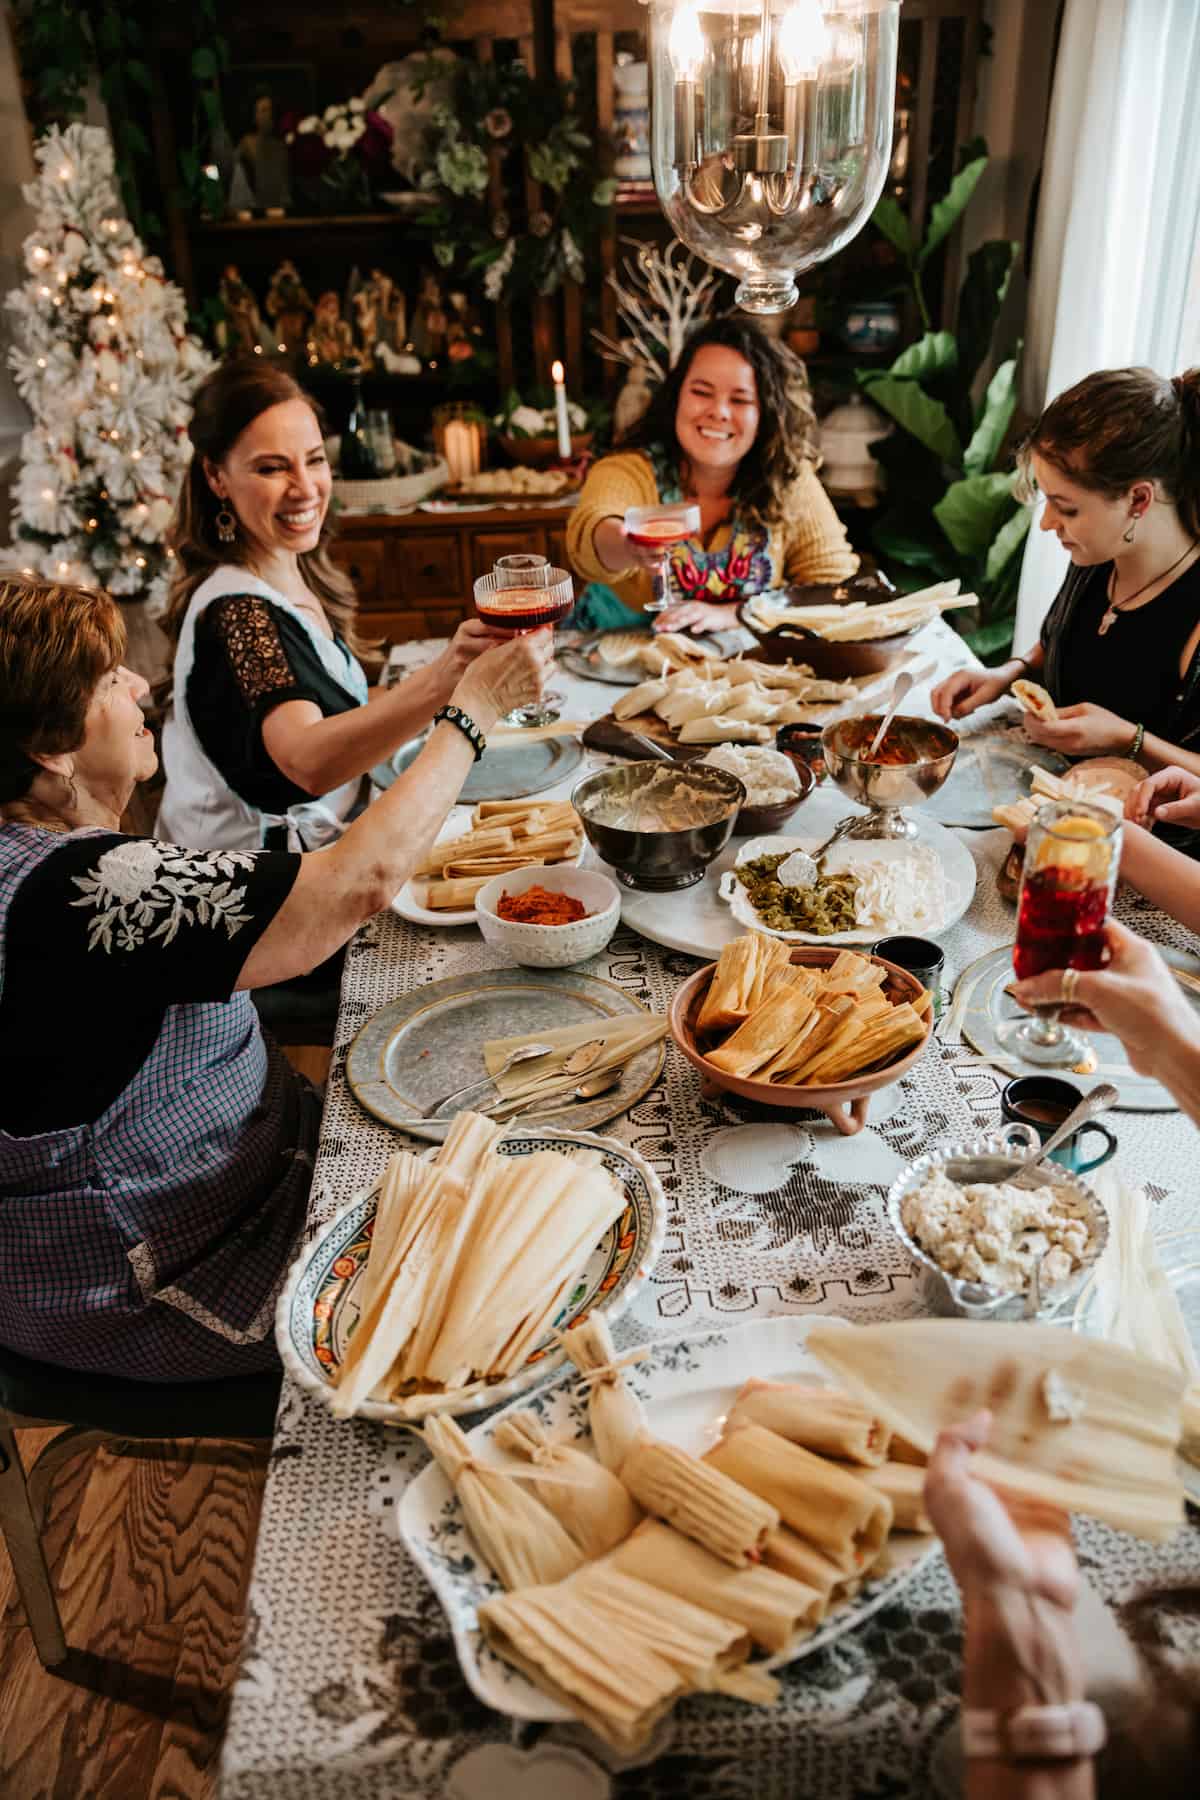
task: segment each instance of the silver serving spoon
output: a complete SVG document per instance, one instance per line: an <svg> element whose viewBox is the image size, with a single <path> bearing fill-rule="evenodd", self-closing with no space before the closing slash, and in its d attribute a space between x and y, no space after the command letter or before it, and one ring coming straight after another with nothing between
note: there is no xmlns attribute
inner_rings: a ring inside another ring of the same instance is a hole
<svg viewBox="0 0 1200 1800"><path fill-rule="evenodd" d="M1041 1147L1039 1153L1022 1167L1012 1184L1019 1187L1034 1187L1039 1185L1034 1177L1035 1172L1048 1156L1085 1123L1099 1114L1111 1109L1119 1100L1118 1090L1111 1084L1103 1083L1092 1089L1067 1116Z"/></svg>
<svg viewBox="0 0 1200 1800"><path fill-rule="evenodd" d="M787 860L793 866L788 872L795 878L788 884L794 887L807 888L815 885L825 856L840 839L847 834L858 821L853 815L842 820L828 837L815 851L810 853L799 849L791 853Z"/></svg>
<svg viewBox="0 0 1200 1800"><path fill-rule="evenodd" d="M905 670L899 674L894 685L890 702L864 759L869 762L875 753L902 702L912 688L914 679L912 672Z"/></svg>
<svg viewBox="0 0 1200 1800"><path fill-rule="evenodd" d="M487 1076L465 1084L445 1095L423 1110L419 1117L426 1119L434 1117L443 1107L469 1093L492 1086L497 1078L522 1062L550 1053L553 1047L545 1044L535 1043L519 1047L511 1052L493 1076Z"/></svg>

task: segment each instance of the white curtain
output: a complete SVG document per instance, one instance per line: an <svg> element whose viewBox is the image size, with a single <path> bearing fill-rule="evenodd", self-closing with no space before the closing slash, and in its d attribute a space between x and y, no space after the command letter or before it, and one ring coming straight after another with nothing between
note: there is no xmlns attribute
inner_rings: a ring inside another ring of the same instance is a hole
<svg viewBox="0 0 1200 1800"><path fill-rule="evenodd" d="M1169 375L1200 360L1200 0L1066 0L1049 120L1031 286L1022 400L1029 414L1093 370L1142 364ZM1024 557L1014 645L1018 651L1031 645L1069 563L1053 535L1038 531L1036 518Z"/></svg>

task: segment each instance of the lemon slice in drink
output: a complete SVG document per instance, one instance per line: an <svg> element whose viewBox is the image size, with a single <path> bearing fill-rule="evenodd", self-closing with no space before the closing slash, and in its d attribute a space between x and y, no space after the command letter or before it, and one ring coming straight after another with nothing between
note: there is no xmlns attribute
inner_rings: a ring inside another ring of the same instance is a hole
<svg viewBox="0 0 1200 1800"><path fill-rule="evenodd" d="M1095 819L1082 815L1069 814L1054 821L1053 830L1044 836L1038 846L1036 865L1039 869L1053 867L1076 870L1093 871L1100 880L1107 874L1109 851L1107 840L1109 833L1105 826Z"/></svg>

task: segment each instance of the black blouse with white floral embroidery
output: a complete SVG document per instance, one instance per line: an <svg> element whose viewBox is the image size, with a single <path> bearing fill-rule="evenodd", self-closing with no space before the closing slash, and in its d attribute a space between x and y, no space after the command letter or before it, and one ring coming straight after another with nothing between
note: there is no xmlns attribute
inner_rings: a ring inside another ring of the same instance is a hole
<svg viewBox="0 0 1200 1800"><path fill-rule="evenodd" d="M127 1087L159 1034L167 1008L178 1003L227 1002L252 949L287 897L298 872L300 857L289 853L196 851L114 833L92 832L68 837L22 879L7 910L0 992L0 1127L20 1136L95 1121Z"/></svg>

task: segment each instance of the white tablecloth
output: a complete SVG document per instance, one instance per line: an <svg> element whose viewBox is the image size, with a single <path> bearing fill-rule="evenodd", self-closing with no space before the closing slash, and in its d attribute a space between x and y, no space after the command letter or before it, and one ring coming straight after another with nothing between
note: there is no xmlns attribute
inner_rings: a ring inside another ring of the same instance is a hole
<svg viewBox="0 0 1200 1800"><path fill-rule="evenodd" d="M891 1608L784 1674L781 1704L770 1711L705 1697L675 1710L638 1768L620 1768L585 1734L566 1728L521 1728L480 1706L463 1683L441 1609L396 1539L398 1497L425 1458L418 1442L360 1423L336 1424L322 1406L286 1382L256 1551L245 1662L232 1705L222 1765L224 1800L402 1800L775 1800L914 1800L927 1795L929 1750L956 1708L962 1633L956 1589L940 1559ZM701 1098L696 1073L673 1051L655 1088L606 1130L637 1149L660 1173L671 1209L665 1248L651 1278L618 1328L620 1342L770 1314L833 1311L863 1321L920 1310L909 1261L882 1226L882 1199L901 1164L939 1140L995 1125L1000 1077L961 1045L935 1042L910 1077L875 1098L867 1130L848 1140L820 1117L775 1121ZM365 927L350 945L309 1218L314 1229L374 1178L399 1140L358 1108L342 1078L346 1048L365 1020L395 995L440 978L504 964L471 927L421 930L387 914ZM1197 1136L1179 1114L1119 1114L1112 1122L1120 1138L1119 1169L1150 1184L1160 1224L1173 1227L1196 1215L1190 1182ZM1169 1546L1157 1550L1085 1522L1077 1532L1082 1562L1108 1600L1200 1580L1200 1531L1192 1521ZM979 870L972 909L943 940L950 978L1012 935L1012 910L996 895L995 874L1008 846L1003 832L965 833ZM651 945L623 928L590 967L662 1012L695 960ZM588 718L607 711L617 690L565 677L568 714ZM960 639L941 622L922 636L942 671L967 659ZM1146 934L1187 946L1189 937L1159 914L1134 907ZM408 667L437 647L405 646ZM928 682L905 705L923 710Z"/></svg>

